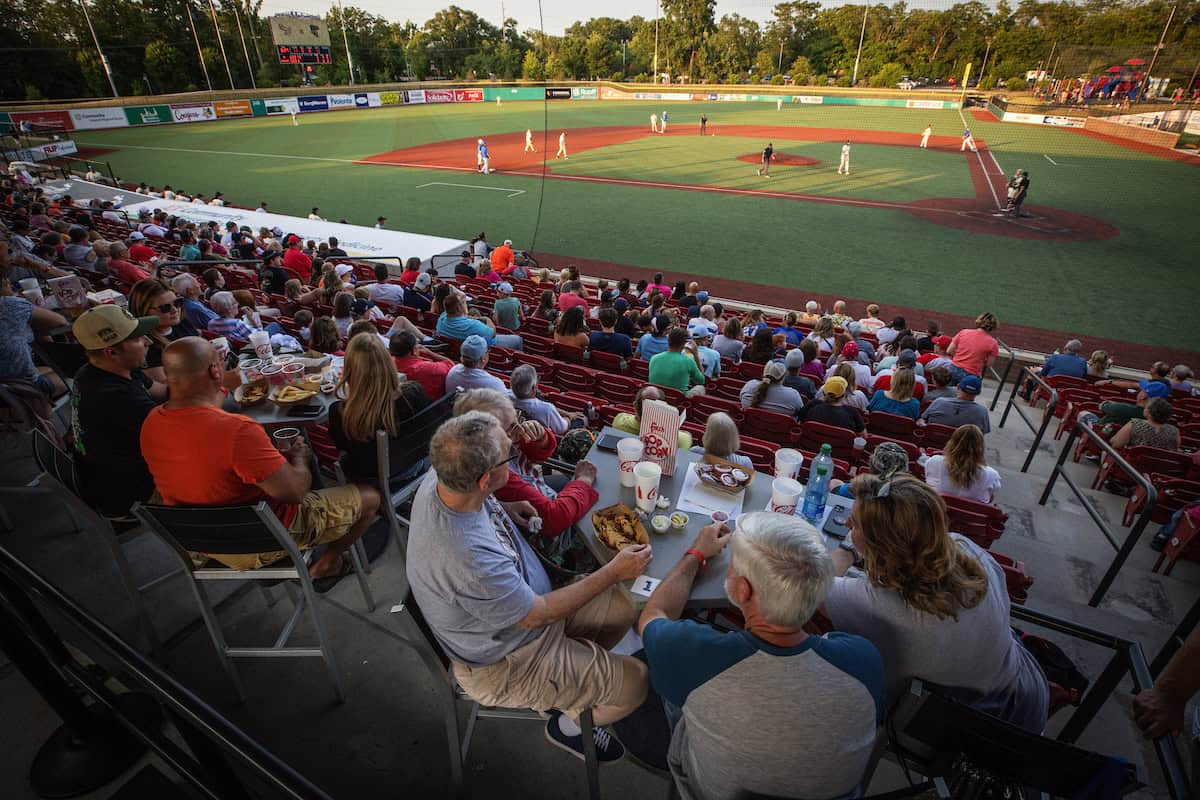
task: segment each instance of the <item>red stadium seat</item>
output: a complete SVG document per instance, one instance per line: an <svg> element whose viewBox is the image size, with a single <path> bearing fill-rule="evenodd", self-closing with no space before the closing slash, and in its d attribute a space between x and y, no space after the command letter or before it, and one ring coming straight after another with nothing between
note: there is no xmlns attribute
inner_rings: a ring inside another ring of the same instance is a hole
<svg viewBox="0 0 1200 800"><path fill-rule="evenodd" d="M643 384L634 379L619 375L605 374L595 375L595 384L594 393L606 401L632 404L637 393Z"/></svg>
<svg viewBox="0 0 1200 800"><path fill-rule="evenodd" d="M626 360L626 370L629 375L644 382L648 382L649 378L648 371L648 361L637 358L631 358Z"/></svg>
<svg viewBox="0 0 1200 800"><path fill-rule="evenodd" d="M915 430L916 426L915 420L911 418L880 411L872 411L869 416L867 427L870 432L882 436L907 442L915 442L916 438Z"/></svg>
<svg viewBox="0 0 1200 800"><path fill-rule="evenodd" d="M716 396L706 395L698 395L689 399L689 418L701 424L705 423L709 415L716 412L723 412L729 415L736 423L740 423L744 418L744 412L739 402Z"/></svg>
<svg viewBox="0 0 1200 800"><path fill-rule="evenodd" d="M826 443L830 444L834 458L850 463L854 460L854 440L858 435L852 430L814 421L804 421L794 433L791 439L792 444L800 449L815 453L819 452L821 445Z"/></svg>
<svg viewBox="0 0 1200 800"><path fill-rule="evenodd" d="M620 356L610 353L593 350L588 350L588 362L595 369L616 375L621 375L624 371L624 359Z"/></svg>
<svg viewBox="0 0 1200 800"><path fill-rule="evenodd" d="M952 495L941 495L946 506L948 515L952 520L956 514L972 514L971 521L976 517L981 517L986 520L987 528L987 538L995 542L1003 533L1009 516L998 506ZM951 529L962 533L956 527ZM991 546L980 543L986 548Z"/></svg>
<svg viewBox="0 0 1200 800"><path fill-rule="evenodd" d="M740 404L740 392L745 383L740 377L732 376L722 376L715 381L708 384L708 396L713 396L732 400Z"/></svg>
<svg viewBox="0 0 1200 800"><path fill-rule="evenodd" d="M1058 390L1061 398L1062 390L1069 388L1076 389L1086 389L1089 385L1086 379L1063 375L1057 375L1043 380L1051 387ZM1040 386L1035 384L1035 389L1030 399L1030 406L1037 406L1041 401L1049 402L1049 393Z"/></svg>
<svg viewBox="0 0 1200 800"><path fill-rule="evenodd" d="M556 365L555 380L555 385L562 390L590 395L594 393L596 382L596 373L589 369L575 364L560 363Z"/></svg>
<svg viewBox="0 0 1200 800"><path fill-rule="evenodd" d="M1121 455L1129 465L1142 475L1158 474L1164 478L1186 478L1192 463L1189 454L1140 445L1124 448ZM1101 466L1092 485L1094 491L1116 484L1114 488L1127 487L1131 489L1134 485L1125 472L1117 467L1115 462L1106 452L1102 459Z"/></svg>
<svg viewBox="0 0 1200 800"><path fill-rule="evenodd" d="M1200 528L1193 517L1189 514L1184 514L1151 570L1156 573L1166 560L1166 567L1163 572L1163 576L1169 576L1176 562L1181 558L1186 558L1192 560L1200 559Z"/></svg>
<svg viewBox="0 0 1200 800"><path fill-rule="evenodd" d="M957 429L951 426L934 423L930 423L923 426L918 426L917 430L918 434L916 441L922 448L930 448L943 449Z"/></svg>
<svg viewBox="0 0 1200 800"><path fill-rule="evenodd" d="M546 358L554 358L555 354L554 349L555 344L553 339L526 333L523 337L523 351L536 355L542 356Z"/></svg>
<svg viewBox="0 0 1200 800"><path fill-rule="evenodd" d="M1151 516L1151 521L1158 524L1165 524L1175 512L1187 505L1200 501L1200 482L1177 478L1171 478L1155 473L1148 476L1157 493L1157 501ZM1122 522L1124 526L1131 526L1135 518L1144 507L1147 500L1147 492L1142 486L1136 485L1126 505Z"/></svg>
<svg viewBox="0 0 1200 800"><path fill-rule="evenodd" d="M553 348L554 357L559 360L565 362L582 365L584 362L584 349L579 347L568 345L554 341Z"/></svg>
<svg viewBox="0 0 1200 800"><path fill-rule="evenodd" d="M534 367L538 374L539 384L543 386L555 386L557 362L525 351L513 351L513 358L515 365L528 364Z"/></svg>
<svg viewBox="0 0 1200 800"><path fill-rule="evenodd" d="M602 424L611 426L615 418L618 414L625 413L632 415L636 412L632 404L625 405L623 404L613 404L597 410Z"/></svg>
<svg viewBox="0 0 1200 800"><path fill-rule="evenodd" d="M790 444L792 431L796 426L795 420L789 415L758 408L744 409L742 422L739 426L740 430L753 437L778 444Z"/></svg>

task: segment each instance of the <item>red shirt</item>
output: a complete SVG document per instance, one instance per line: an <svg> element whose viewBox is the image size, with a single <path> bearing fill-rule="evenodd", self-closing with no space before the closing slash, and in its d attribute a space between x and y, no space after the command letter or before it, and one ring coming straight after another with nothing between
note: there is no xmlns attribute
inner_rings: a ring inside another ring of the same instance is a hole
<svg viewBox="0 0 1200 800"><path fill-rule="evenodd" d="M507 245L501 245L493 250L490 255L489 259L495 272L502 274L509 270L514 260L514 253L511 247Z"/></svg>
<svg viewBox="0 0 1200 800"><path fill-rule="evenodd" d="M413 270L407 270L403 271L399 279L402 284L413 285L418 277L421 273L419 269L415 269Z"/></svg>
<svg viewBox="0 0 1200 800"><path fill-rule="evenodd" d="M433 401L445 396L445 379L453 364L449 362L435 361L412 355L404 357L393 357L397 370L405 375L406 379L418 382L422 386L427 398Z"/></svg>
<svg viewBox="0 0 1200 800"><path fill-rule="evenodd" d="M926 352L916 357L918 363L924 366L935 359L939 357L935 352Z"/></svg>
<svg viewBox="0 0 1200 800"><path fill-rule="evenodd" d="M135 244L129 248L129 256L135 261L146 263L150 263L156 258L157 254L153 248L143 244Z"/></svg>
<svg viewBox="0 0 1200 800"><path fill-rule="evenodd" d="M951 345L956 348L952 361L953 365L959 367L971 375L982 376L987 359L998 355L998 346L995 339L987 332L978 328L960 330L953 338Z"/></svg>
<svg viewBox="0 0 1200 800"><path fill-rule="evenodd" d="M558 296L557 308L560 312L564 312L569 308L576 306L582 306L586 313L588 306L588 302L583 298L570 292L564 292Z"/></svg>
<svg viewBox="0 0 1200 800"><path fill-rule="evenodd" d="M117 278L124 283L132 285L143 279L150 277L146 271L126 260L110 259L107 264L109 273Z"/></svg>
<svg viewBox="0 0 1200 800"><path fill-rule="evenodd" d="M297 273L303 283L308 283L310 279L312 267L312 259L297 248L287 248L284 253L283 258L283 266L292 270Z"/></svg>
<svg viewBox="0 0 1200 800"><path fill-rule="evenodd" d="M298 507L271 499L256 485L267 479L286 463L284 457L272 445L264 429L248 417L205 406L170 409L160 405L151 411L142 426L140 437L141 451L165 505L210 506L243 505L265 500L285 527L292 523Z"/></svg>

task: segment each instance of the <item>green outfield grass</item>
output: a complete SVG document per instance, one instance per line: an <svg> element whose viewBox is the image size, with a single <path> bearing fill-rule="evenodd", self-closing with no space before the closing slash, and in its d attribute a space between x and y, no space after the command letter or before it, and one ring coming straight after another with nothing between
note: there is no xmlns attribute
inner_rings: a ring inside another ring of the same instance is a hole
<svg viewBox="0 0 1200 800"><path fill-rule="evenodd" d="M1200 351L1200 329L1187 323L1200 290L1195 261L1200 173L1193 167L1058 129L967 120L976 137L987 143L1006 174L1021 166L1032 172L1030 203L1075 211L1118 225L1121 235L1109 241L1054 243L976 234L927 223L901 211L622 185L352 164L356 159L420 144L514 131L647 124L655 103L607 101L416 107L303 115L295 128L288 117L79 133L79 142L122 149L102 157L123 178L211 194L220 189L232 203L252 207L267 199L274 211L303 215L315 204L326 218L369 224L382 213L393 228L466 239L480 229L538 251L742 280L969 315L988 307L1006 322ZM957 136L963 126L957 111L787 106L728 103L677 103L670 106L672 131L695 126L702 111L718 134L722 125L782 125L911 132L914 147L855 145L852 177L838 178L836 143L776 141L778 150L821 160L815 167L778 168L770 183L754 177L754 165L735 160L766 143L741 137L647 138L572 156L552 169L573 174L868 198L902 203L928 197L973 197L964 156L920 151L914 146L924 125L932 122L935 134ZM526 190L517 196L452 187L416 188L451 175L455 183Z"/></svg>

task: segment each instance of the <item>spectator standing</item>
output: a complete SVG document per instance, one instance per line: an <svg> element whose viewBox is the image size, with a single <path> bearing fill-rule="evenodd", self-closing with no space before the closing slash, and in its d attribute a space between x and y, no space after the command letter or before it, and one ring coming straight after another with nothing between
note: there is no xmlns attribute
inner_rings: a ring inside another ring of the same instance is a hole
<svg viewBox="0 0 1200 800"><path fill-rule="evenodd" d="M870 758L878 724L885 714L883 663L878 649L861 636L835 632L818 637L803 630L829 591L834 567L817 530L799 517L755 511L738 517L736 535L719 522L704 527L688 551L653 592L638 622L654 685L676 720L667 761L680 795L687 798L733 798L744 797L807 798L854 797ZM679 620L696 577L729 543L732 552L725 589L745 620L745 630L723 632L693 620Z"/></svg>
<svg viewBox="0 0 1200 800"><path fill-rule="evenodd" d="M931 456L925 463L925 480L938 494L958 496L984 503L994 503L995 493L1001 486L1001 478L997 471L986 464L983 432L974 424L965 424L957 429L948 442L942 454Z"/></svg>
<svg viewBox="0 0 1200 800"><path fill-rule="evenodd" d="M957 427L972 423L985 433L990 432L990 419L987 408L975 400L982 390L982 382L976 375L967 375L959 381L956 397L940 397L930 404L920 418L923 423L933 423Z"/></svg>
<svg viewBox="0 0 1200 800"><path fill-rule="evenodd" d="M955 384L967 375L983 376L984 371L998 355L998 344L992 334L998 326L997 318L990 312L986 312L976 317L975 328L961 330L954 336L946 351L952 360L951 374Z"/></svg>
<svg viewBox="0 0 1200 800"><path fill-rule="evenodd" d="M489 388L504 392L505 386L497 377L486 371L488 346L486 341L478 335L471 335L460 344L460 363L452 367L446 375L445 384L445 391L450 394L460 389Z"/></svg>

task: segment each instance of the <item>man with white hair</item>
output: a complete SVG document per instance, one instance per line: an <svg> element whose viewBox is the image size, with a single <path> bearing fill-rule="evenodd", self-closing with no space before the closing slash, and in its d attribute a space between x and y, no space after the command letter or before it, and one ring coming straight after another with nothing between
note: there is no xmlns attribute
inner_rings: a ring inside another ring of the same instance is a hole
<svg viewBox="0 0 1200 800"><path fill-rule="evenodd" d="M514 407L529 419L537 421L557 436L563 435L569 428L570 422L554 405L537 397L537 372L535 366L524 364L515 368L511 374L510 385Z"/></svg>
<svg viewBox="0 0 1200 800"><path fill-rule="evenodd" d="M527 503L504 506L493 494L509 482L511 441L498 417L481 411L469 411L442 424L429 445L432 466L414 497L406 571L415 601L452 664L457 682L470 697L485 705L552 712L545 733L553 744L583 758L583 739L577 720L583 711L592 710L597 757L604 763L621 758L624 747L603 728L635 711L644 700L648 682L645 665L637 659L609 652L628 631L637 614L619 583L642 575L651 555L650 545L636 545L618 552L609 563L580 580L554 590L535 553L517 529L512 514L528 514Z"/></svg>
<svg viewBox="0 0 1200 800"><path fill-rule="evenodd" d="M814 300L808 300L805 305L805 309L803 313L799 315L799 323L808 326L814 326L821 316L820 311L820 306L818 302Z"/></svg>
<svg viewBox="0 0 1200 800"><path fill-rule="evenodd" d="M210 299L209 303L212 310L217 316L207 323L206 329L221 336L245 342L249 339L254 330L246 321L237 317L238 305L237 300L231 292L227 291L216 292Z"/></svg>
<svg viewBox="0 0 1200 800"><path fill-rule="evenodd" d="M219 316L200 301L201 293L201 287L196 277L190 273L181 273L172 280L171 285L177 296L184 299L183 312L184 318L198 330L206 330L209 323Z"/></svg>
<svg viewBox="0 0 1200 800"><path fill-rule="evenodd" d="M836 632L815 637L802 629L823 601L833 579L833 565L820 534L801 517L756 511L738 517L736 536L724 524L710 524L652 594L638 622L655 690L680 712L667 759L682 798L733 798L751 795L785 798L826 798L846 796L857 789L875 741L876 728L883 715L883 661L876 647L863 637ZM731 544L724 590L746 619L745 630L727 633L680 617L697 576L719 558L727 543Z"/></svg>

